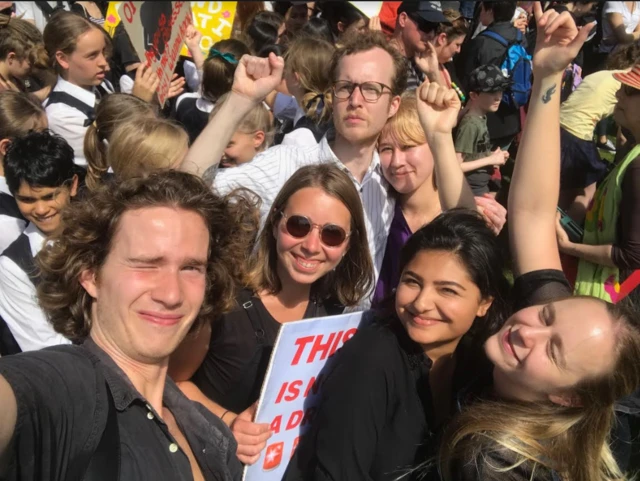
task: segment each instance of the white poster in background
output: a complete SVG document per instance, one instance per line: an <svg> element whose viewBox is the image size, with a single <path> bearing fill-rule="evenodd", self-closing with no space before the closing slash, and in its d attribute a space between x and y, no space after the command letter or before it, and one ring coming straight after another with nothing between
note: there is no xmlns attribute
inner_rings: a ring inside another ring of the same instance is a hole
<svg viewBox="0 0 640 481"><path fill-rule="evenodd" d="M287 466L298 444L300 437L312 422L325 374L321 372L326 363L344 343L354 335L362 319L362 312L312 319L284 324L281 328L275 344L261 394L256 415L256 423L269 423L273 434L255 465L245 468L244 481L281 481Z"/></svg>

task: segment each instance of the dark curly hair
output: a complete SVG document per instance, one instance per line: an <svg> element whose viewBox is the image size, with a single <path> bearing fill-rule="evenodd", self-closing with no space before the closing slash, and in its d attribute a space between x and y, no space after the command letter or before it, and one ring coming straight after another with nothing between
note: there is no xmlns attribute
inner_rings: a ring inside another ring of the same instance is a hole
<svg viewBox="0 0 640 481"><path fill-rule="evenodd" d="M62 214L62 227L37 257L41 280L38 286L38 297L40 304L56 331L73 341L82 341L91 331L91 308L93 299L80 284L79 277L84 270L98 271L103 265L108 255L122 215L127 211L149 207L167 206L194 212L203 217L210 234L206 294L199 316L191 329L195 329L212 316L220 315L233 306L237 287L245 284L245 263L256 236L259 219L255 195L248 191L235 191L223 197L217 195L200 179L190 174L176 171L164 171L126 180L120 183L108 183L99 187L82 202L73 203Z"/></svg>

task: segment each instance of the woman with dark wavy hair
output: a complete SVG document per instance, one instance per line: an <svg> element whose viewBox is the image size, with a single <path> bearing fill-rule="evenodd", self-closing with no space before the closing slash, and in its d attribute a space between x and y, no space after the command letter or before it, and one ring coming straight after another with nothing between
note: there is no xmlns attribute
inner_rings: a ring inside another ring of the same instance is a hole
<svg viewBox="0 0 640 481"><path fill-rule="evenodd" d="M297 171L282 188L269 211L264 228L258 238L257 251L251 264L248 287L238 295L234 310L213 322L212 330L202 330L197 338L187 339L171 359L170 374L190 399L200 402L230 425L239 444L238 457L245 463L255 462L268 436L269 426L252 424L252 405L257 401L266 372L268 361L281 324L294 321L340 313L344 306L356 306L370 291L373 284L373 266L368 248L363 210L359 195L348 175L335 165L323 164L304 167Z"/></svg>

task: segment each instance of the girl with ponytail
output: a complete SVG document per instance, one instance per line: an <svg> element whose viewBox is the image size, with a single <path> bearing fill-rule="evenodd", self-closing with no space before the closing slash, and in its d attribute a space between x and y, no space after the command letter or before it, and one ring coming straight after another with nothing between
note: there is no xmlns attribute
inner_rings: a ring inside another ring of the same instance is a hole
<svg viewBox="0 0 640 481"><path fill-rule="evenodd" d="M231 90L236 67L241 57L250 53L249 48L242 42L233 38L216 42L211 48L202 68L202 81L199 92L182 94L176 101L176 120L183 125L189 135L191 144L208 123L209 116L215 104L221 96Z"/></svg>
<svg viewBox="0 0 640 481"><path fill-rule="evenodd" d="M293 121L286 121L276 139L276 144L308 146L317 144L328 130L331 116L331 104L330 97L331 81L328 68L335 50L333 45L325 41L315 38L301 36L290 44L285 56L285 64L284 77L288 91L294 96L298 104L298 109Z"/></svg>

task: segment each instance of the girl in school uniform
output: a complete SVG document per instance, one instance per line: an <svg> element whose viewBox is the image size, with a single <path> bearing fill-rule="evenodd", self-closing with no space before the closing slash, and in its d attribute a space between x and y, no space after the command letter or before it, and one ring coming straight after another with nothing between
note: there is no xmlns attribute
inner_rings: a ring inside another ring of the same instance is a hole
<svg viewBox="0 0 640 481"><path fill-rule="evenodd" d="M107 36L103 29L87 19L81 16L67 12L58 12L47 24L44 31L45 48L58 75L58 80L51 93L44 103L51 130L60 135L73 147L75 155L75 163L82 166L87 165L83 150L84 139L87 128L94 120L96 104L101 97L114 91L112 85L104 79L108 69L107 50Z"/></svg>
<svg viewBox="0 0 640 481"><path fill-rule="evenodd" d="M222 95L230 91L233 81L235 70L240 59L244 55L250 53L249 48L243 43L233 38L216 42L211 48L207 57L202 66L202 81L199 91L181 95L176 101L176 120L181 123L188 132L191 144L208 123L209 115L212 111L215 104ZM196 48L192 46L192 51L197 52Z"/></svg>

